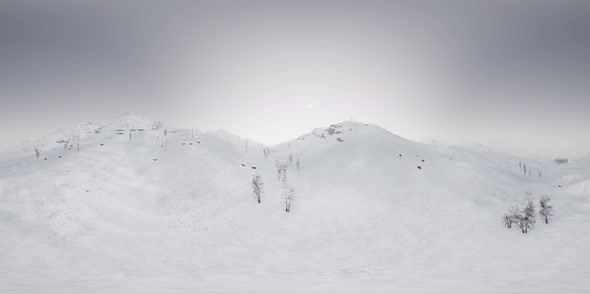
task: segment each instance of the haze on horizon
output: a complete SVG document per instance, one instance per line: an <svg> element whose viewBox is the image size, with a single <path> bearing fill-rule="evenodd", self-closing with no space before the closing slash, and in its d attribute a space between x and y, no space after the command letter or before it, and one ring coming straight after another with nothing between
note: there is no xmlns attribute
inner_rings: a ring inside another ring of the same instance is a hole
<svg viewBox="0 0 590 294"><path fill-rule="evenodd" d="M182 127L203 129L224 129L270 145L294 138L314 128L354 118L358 121L380 125L401 136L418 141L426 137L451 142L501 140L524 150L583 155L590 153L590 49L590 2L574 1L282 1L8 1L0 2L0 143L0 149L6 149L28 139L36 139L58 128L66 128L82 121L108 122L127 111Z"/></svg>

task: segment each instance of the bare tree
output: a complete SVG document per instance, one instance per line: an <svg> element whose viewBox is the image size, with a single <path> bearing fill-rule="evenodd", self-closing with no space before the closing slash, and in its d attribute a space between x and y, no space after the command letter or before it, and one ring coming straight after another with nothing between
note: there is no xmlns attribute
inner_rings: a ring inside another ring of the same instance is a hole
<svg viewBox="0 0 590 294"><path fill-rule="evenodd" d="M286 181L287 179L287 165L285 164L283 164L282 169L283 181Z"/></svg>
<svg viewBox="0 0 590 294"><path fill-rule="evenodd" d="M258 203L261 203L261 196L263 192L263 187L264 183L262 182L260 174L256 173L252 181L252 185L253 191L257 199Z"/></svg>
<svg viewBox="0 0 590 294"><path fill-rule="evenodd" d="M270 156L271 152L270 148L266 147L265 148L265 156L268 157Z"/></svg>
<svg viewBox="0 0 590 294"><path fill-rule="evenodd" d="M528 233L528 230L533 228L534 225L536 221L535 220L535 208L533 200L530 198L528 198L526 206L522 212L522 216L519 221L520 221L519 224L521 231L522 229L522 233Z"/></svg>
<svg viewBox="0 0 590 294"><path fill-rule="evenodd" d="M547 195L543 195L539 201L540 210L539 213L544 219L545 223L548 224L549 218L553 215L552 210L553 212L553 208L552 205L549 205L550 199Z"/></svg>
<svg viewBox="0 0 590 294"><path fill-rule="evenodd" d="M292 154L289 154L289 164L292 164L293 162L293 158Z"/></svg>
<svg viewBox="0 0 590 294"><path fill-rule="evenodd" d="M286 181L283 181L283 191L284 201L286 208L286 212L290 212L291 202L293 201L295 192L294 188L288 185Z"/></svg>
<svg viewBox="0 0 590 294"><path fill-rule="evenodd" d="M281 175L282 169L280 164L277 160L275 163L276 169L277 167L277 173L278 179L280 182L281 178Z"/></svg>
<svg viewBox="0 0 590 294"><path fill-rule="evenodd" d="M296 164L297 172L299 176L300 168L300 161L301 160L297 159Z"/></svg>
<svg viewBox="0 0 590 294"><path fill-rule="evenodd" d="M503 217L503 221L505 225L508 228L506 229L511 229L512 221L509 214L507 213L505 213Z"/></svg>
<svg viewBox="0 0 590 294"><path fill-rule="evenodd" d="M503 220L507 228L511 229L513 223L518 223L521 217L520 215L520 211L518 206L514 206L509 209L507 213L504 214Z"/></svg>
<svg viewBox="0 0 590 294"><path fill-rule="evenodd" d="M519 214L518 217L517 222L518 220L519 227L523 234L524 232L525 234L525 227L527 226L525 220L524 216L521 214Z"/></svg>
<svg viewBox="0 0 590 294"><path fill-rule="evenodd" d="M282 175L282 180L285 181L286 179L287 164L285 163L281 163L278 161L276 161L275 164L276 168L277 166L278 180L280 181Z"/></svg>
<svg viewBox="0 0 590 294"><path fill-rule="evenodd" d="M39 151L38 147L35 147L35 153L37 161L39 160L40 154L40 149Z"/></svg>

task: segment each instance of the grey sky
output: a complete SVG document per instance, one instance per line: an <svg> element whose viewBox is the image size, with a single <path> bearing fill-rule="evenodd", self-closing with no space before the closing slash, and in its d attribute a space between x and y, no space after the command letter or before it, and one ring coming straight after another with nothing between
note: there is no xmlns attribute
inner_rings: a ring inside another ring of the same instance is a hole
<svg viewBox="0 0 590 294"><path fill-rule="evenodd" d="M414 140L429 137L451 142L498 139L528 150L553 150L557 153L590 153L590 1L216 1L2 1L0 6L0 148L11 147L22 140L37 138L48 132L88 120L108 123L126 110L179 126L207 129L224 128L237 134L270 144L293 138L313 128L355 117L359 121L379 124L400 135Z"/></svg>

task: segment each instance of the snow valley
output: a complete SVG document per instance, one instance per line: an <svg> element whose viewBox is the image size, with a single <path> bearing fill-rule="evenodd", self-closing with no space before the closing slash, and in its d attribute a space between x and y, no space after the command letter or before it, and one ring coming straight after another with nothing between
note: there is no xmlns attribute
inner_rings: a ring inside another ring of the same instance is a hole
<svg viewBox="0 0 590 294"><path fill-rule="evenodd" d="M557 159L517 156L476 147L420 144L398 136L375 125L347 121L319 128L290 141L270 147L225 131L202 131L179 128L127 113L107 125L85 122L10 149L0 156L0 293L301 293L511 293L524 291L538 293L587 293L590 288L590 164L587 159Z"/></svg>

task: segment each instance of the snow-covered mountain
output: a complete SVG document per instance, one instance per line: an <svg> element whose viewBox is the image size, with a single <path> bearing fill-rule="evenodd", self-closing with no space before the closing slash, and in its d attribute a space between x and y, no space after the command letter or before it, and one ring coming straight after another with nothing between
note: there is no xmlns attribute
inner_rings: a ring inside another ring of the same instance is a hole
<svg viewBox="0 0 590 294"><path fill-rule="evenodd" d="M87 122L82 122L68 129L59 129L37 140L31 141L27 141L8 151L15 152L31 152L36 149L43 150L48 150L63 149L65 145L67 147L75 142L86 139L88 137L99 132L103 127L103 125L99 123Z"/></svg>
<svg viewBox="0 0 590 294"><path fill-rule="evenodd" d="M583 161L562 165L463 146L424 145L405 139L374 125L348 121L320 128L284 143L268 147L225 131L193 132L189 129L172 129L128 113L79 139L80 150L44 149L38 162L33 152L0 157L0 232L4 238L0 245L0 292L92 292L195 293L326 293L489 292L583 293L589 288L590 206L590 163ZM502 227L501 216L511 205L522 204L526 191L537 197L550 195L556 212L549 225L539 222L527 235ZM261 203L256 202L251 185L255 173L264 181ZM285 211L285 186L294 190L290 213ZM277 171L277 162L286 164L286 182ZM524 174L518 163L524 163L535 173Z"/></svg>
<svg viewBox="0 0 590 294"><path fill-rule="evenodd" d="M154 121L141 117L130 112L126 112L117 118L112 123L105 125L104 129L112 131L125 131L158 130L166 128L166 127L162 122Z"/></svg>

